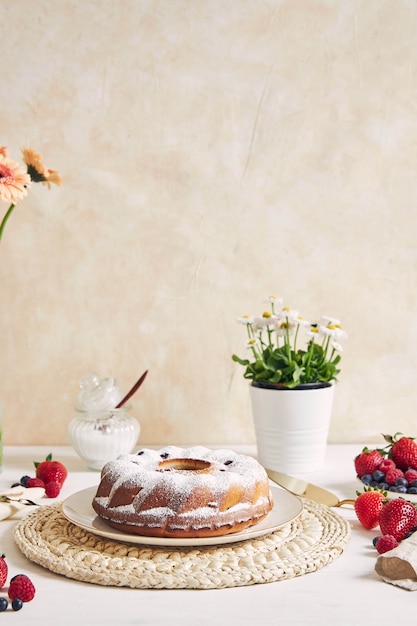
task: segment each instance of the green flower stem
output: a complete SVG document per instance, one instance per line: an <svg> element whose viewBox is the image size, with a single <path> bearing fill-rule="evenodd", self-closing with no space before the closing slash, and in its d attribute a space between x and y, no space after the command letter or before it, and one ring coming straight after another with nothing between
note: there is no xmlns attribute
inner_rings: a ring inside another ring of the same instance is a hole
<svg viewBox="0 0 417 626"><path fill-rule="evenodd" d="M289 333L289 320L287 316L286 319L286 338L285 342L287 351L287 354L289 362L291 362L292 361L291 356L290 334Z"/></svg>
<svg viewBox="0 0 417 626"><path fill-rule="evenodd" d="M324 357L323 362L327 356L327 354L329 346L330 340L330 336L328 336L326 340L325 346L324 349Z"/></svg>
<svg viewBox="0 0 417 626"><path fill-rule="evenodd" d="M268 336L268 343L270 348L274 347L273 346L272 337L273 332L268 326L267 330Z"/></svg>
<svg viewBox="0 0 417 626"><path fill-rule="evenodd" d="M295 353L297 349L296 347L297 345L297 340L300 327L300 324L297 324L296 331L294 336L293 349Z"/></svg>
<svg viewBox="0 0 417 626"><path fill-rule="evenodd" d="M2 237L4 229L9 218L15 207L15 204L12 203L4 216L2 221L0 225L0 242Z"/></svg>
<svg viewBox="0 0 417 626"><path fill-rule="evenodd" d="M305 369L306 373L306 377L308 381L309 380L310 374L310 366L312 358L314 345L314 339L311 339L309 343L308 350L308 357Z"/></svg>

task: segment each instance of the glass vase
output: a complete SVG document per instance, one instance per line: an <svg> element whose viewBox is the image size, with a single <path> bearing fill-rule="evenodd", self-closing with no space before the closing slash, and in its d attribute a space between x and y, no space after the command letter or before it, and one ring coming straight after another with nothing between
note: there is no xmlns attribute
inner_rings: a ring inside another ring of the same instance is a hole
<svg viewBox="0 0 417 626"><path fill-rule="evenodd" d="M130 414L130 406L117 409L105 410L76 410L76 414L68 426L68 433L73 447L77 453L85 462L89 469L100 470L107 462L115 459L121 455L131 453L136 445L140 432L139 422Z"/></svg>

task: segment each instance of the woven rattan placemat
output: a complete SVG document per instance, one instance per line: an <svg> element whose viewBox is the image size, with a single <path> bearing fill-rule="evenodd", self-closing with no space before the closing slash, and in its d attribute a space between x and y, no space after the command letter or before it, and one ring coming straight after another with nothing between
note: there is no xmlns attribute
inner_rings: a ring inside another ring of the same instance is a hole
<svg viewBox="0 0 417 626"><path fill-rule="evenodd" d="M350 529L348 522L327 507L305 500L302 512L295 520L286 524L276 531L260 538L217 546L169 548L123 543L99 537L71 523L64 515L60 504L42 506L17 523L14 532L15 541L22 552L28 559L56 573L76 580L102 585L137 588L180 589L210 589L240 586L279 581L316 571L331 562L341 554L349 539Z"/></svg>

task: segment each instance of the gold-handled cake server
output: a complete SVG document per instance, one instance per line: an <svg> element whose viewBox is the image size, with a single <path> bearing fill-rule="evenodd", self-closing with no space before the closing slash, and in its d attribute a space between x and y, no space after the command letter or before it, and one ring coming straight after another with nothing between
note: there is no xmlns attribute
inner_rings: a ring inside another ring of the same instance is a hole
<svg viewBox="0 0 417 626"><path fill-rule="evenodd" d="M266 467L266 472L271 480L291 493L295 495L304 497L320 504L323 504L329 507L339 507L348 504L353 505L356 500L350 499L339 500L337 496L331 492L323 488L313 484L277 471L268 469Z"/></svg>

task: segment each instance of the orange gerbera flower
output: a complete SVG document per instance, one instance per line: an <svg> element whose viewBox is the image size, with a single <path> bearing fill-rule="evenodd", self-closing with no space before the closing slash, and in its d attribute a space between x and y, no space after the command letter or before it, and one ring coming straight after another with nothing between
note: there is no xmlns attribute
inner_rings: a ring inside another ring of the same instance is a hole
<svg viewBox="0 0 417 626"><path fill-rule="evenodd" d="M40 155L35 151L29 148L22 148L23 160L27 166L28 172L33 182L40 182L50 188L50 182L61 186L62 181L57 171L45 168Z"/></svg>
<svg viewBox="0 0 417 626"><path fill-rule="evenodd" d="M31 183L31 179L28 173L23 170L20 165L0 153L0 200L14 204L27 195L27 189Z"/></svg>

